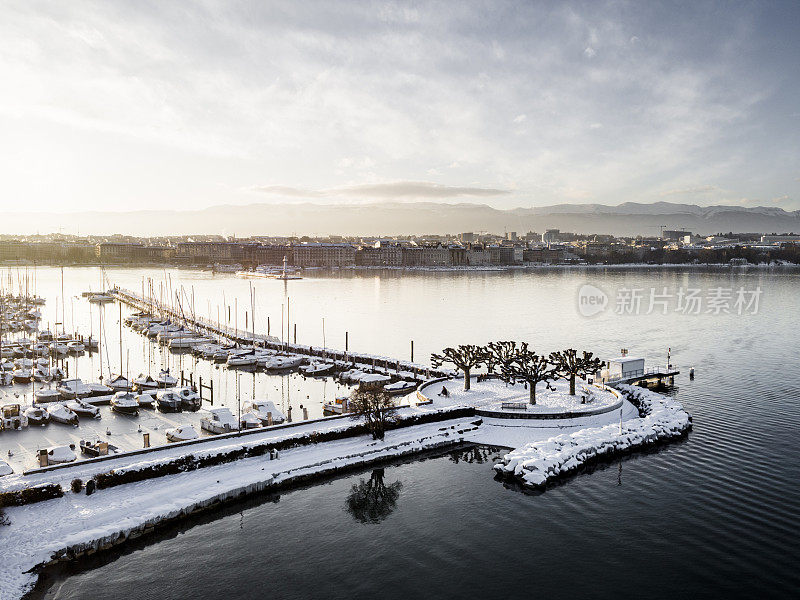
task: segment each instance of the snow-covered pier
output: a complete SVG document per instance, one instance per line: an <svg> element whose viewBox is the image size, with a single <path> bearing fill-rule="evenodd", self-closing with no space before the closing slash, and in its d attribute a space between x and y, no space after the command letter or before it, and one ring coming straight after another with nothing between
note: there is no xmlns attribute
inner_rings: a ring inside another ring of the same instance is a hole
<svg viewBox="0 0 800 600"><path fill-rule="evenodd" d="M177 323L181 323L200 334L229 343L244 345L255 345L268 349L313 357L323 358L343 363L351 363L354 367L363 366L376 371L396 373L419 381L432 377L444 377L452 375L452 371L434 368L420 363L405 361L385 356L304 345L281 340L273 336L240 329L209 320L197 315L187 314L183 310L157 300L146 298L130 290L115 286L109 293L116 299L142 312L162 316Z"/></svg>

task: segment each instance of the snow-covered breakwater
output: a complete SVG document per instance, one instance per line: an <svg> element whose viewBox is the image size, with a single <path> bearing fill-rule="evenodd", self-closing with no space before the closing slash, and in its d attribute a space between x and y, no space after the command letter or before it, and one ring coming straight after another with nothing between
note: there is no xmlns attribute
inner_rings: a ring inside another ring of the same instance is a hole
<svg viewBox="0 0 800 600"><path fill-rule="evenodd" d="M617 389L639 410L639 418L626 420L621 423L584 429L571 433L559 435L542 441L532 442L510 452L494 467L497 472L507 476L513 476L529 487L543 487L549 481L573 472L586 463L601 458L681 437L691 429L691 417L676 400L639 387L620 384Z"/></svg>

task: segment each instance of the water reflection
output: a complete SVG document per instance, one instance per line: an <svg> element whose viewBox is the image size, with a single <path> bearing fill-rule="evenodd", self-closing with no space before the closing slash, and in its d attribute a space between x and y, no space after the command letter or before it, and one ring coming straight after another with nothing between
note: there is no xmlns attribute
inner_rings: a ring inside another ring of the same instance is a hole
<svg viewBox="0 0 800 600"><path fill-rule="evenodd" d="M455 463L464 462L472 464L494 463L500 460L500 457L508 450L503 450L497 447L489 446L473 446L468 448L455 451L449 454L450 460Z"/></svg>
<svg viewBox="0 0 800 600"><path fill-rule="evenodd" d="M368 480L360 479L359 483L353 485L346 500L346 509L357 522L378 524L385 519L395 510L402 486L400 480L387 485L384 480L384 468L374 470Z"/></svg>

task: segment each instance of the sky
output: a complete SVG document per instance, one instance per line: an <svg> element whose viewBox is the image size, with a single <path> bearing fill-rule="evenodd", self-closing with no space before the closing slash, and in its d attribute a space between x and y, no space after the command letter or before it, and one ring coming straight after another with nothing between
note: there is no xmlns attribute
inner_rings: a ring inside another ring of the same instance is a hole
<svg viewBox="0 0 800 600"><path fill-rule="evenodd" d="M12 211L117 211L166 208L184 210L229 204L304 202L477 202L500 208L543 206L564 203L680 202L703 205L724 204L800 208L800 2L318 2L0 1L0 208Z"/></svg>

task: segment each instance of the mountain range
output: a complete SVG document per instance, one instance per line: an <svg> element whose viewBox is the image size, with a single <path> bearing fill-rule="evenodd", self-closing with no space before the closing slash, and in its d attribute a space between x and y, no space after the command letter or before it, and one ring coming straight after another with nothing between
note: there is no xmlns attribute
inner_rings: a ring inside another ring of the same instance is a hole
<svg viewBox="0 0 800 600"><path fill-rule="evenodd" d="M483 231L493 233L515 231L522 235L529 231L541 232L550 229L580 233L604 233L618 235L657 235L661 229L682 229L701 234L721 232L800 232L800 211L787 211L778 207L704 206L664 202L650 203L625 203L615 206L596 204L565 204L532 208L497 209L484 204L463 203L457 204L426 202L409 203L383 202L363 204L276 204L224 205L195 210L177 211L86 212L64 213L5 213L0 221L0 234L19 234L64 232L70 234L121 234L143 236L214 234L242 237L257 235L363 235L438 234Z"/></svg>

